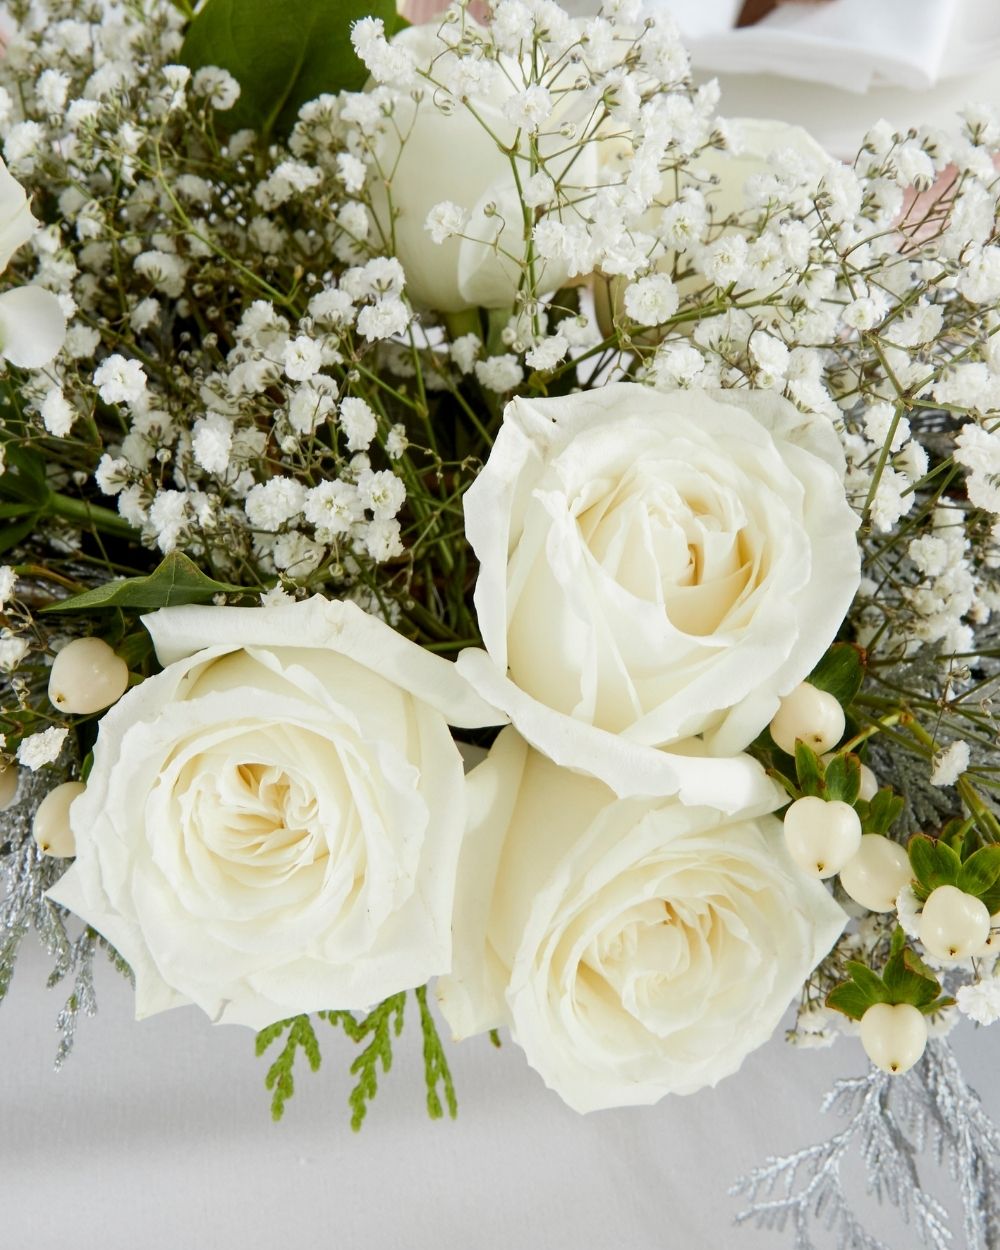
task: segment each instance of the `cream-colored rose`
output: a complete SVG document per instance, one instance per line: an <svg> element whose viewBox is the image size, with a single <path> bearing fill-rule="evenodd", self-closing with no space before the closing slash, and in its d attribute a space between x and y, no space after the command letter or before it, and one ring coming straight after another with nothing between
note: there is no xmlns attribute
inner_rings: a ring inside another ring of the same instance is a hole
<svg viewBox="0 0 1000 1250"><path fill-rule="evenodd" d="M552 760L599 777L621 795L679 793L684 801L738 810L762 796L763 774L748 757L733 758L765 728L783 696L807 676L836 634L860 581L855 515L845 500L840 444L828 421L803 417L790 403L768 391L658 392L637 384L622 383L560 398L510 402L489 460L465 497L466 532L481 564L475 599L485 650L463 651L457 666L484 698L508 714L522 735Z"/></svg>
<svg viewBox="0 0 1000 1250"><path fill-rule="evenodd" d="M449 968L455 867L465 821L463 767L447 725L481 726L497 721L447 662L424 651L354 605L314 598L309 602L252 609L193 607L168 608L145 619L165 671L131 690L102 718L91 777L70 812L78 859L50 893L100 931L132 965L139 1017L191 1001L217 1021L261 1027L290 1015L325 1008L362 1009Z"/></svg>
<svg viewBox="0 0 1000 1250"><path fill-rule="evenodd" d="M510 308L522 284L527 253L525 213L518 187L532 175L530 156L533 141L549 177L560 178L564 201L592 192L598 181L595 142L576 147L558 128L569 120L563 95L557 87L551 92L552 110L534 137L514 122L505 108L523 88L518 62L503 57L500 64L487 60L477 62L481 80L461 85L464 100L423 80L413 91L393 91L392 120L384 127L378 150L378 169L371 174L373 205L382 239L404 266L407 296L417 304L445 314L475 307ZM392 41L412 54L420 68L432 72L435 82L460 89L453 79L458 59L439 35L440 21L404 29ZM434 243L427 227L428 213L442 202L454 205L466 215L460 235ZM554 290L566 282L569 271L565 262L535 260L536 294ZM529 209L529 232L537 216Z"/></svg>
<svg viewBox="0 0 1000 1250"><path fill-rule="evenodd" d="M468 777L470 824L460 859L453 974L437 982L441 1009L458 1039L505 1024L549 1086L577 1111L650 1103L669 1093L689 1093L718 1082L770 1037L801 985L841 933L847 917L822 885L798 872L784 851L780 821L756 808L727 816L710 807L690 807L665 799L618 800L602 783L558 767L530 749L512 728L502 732L487 760Z"/></svg>
<svg viewBox="0 0 1000 1250"><path fill-rule="evenodd" d="M38 368L50 362L60 350L65 334L65 319L57 297L51 292L37 286L22 286L0 293L0 356L18 367ZM0 272L6 269L14 252L30 239L39 225L32 214L25 191L0 159Z"/></svg>

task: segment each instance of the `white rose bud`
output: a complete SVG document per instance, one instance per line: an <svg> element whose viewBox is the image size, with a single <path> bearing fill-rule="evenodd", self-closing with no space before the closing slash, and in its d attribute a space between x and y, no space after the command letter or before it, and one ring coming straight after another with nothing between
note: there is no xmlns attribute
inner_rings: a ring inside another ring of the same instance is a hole
<svg viewBox="0 0 1000 1250"><path fill-rule="evenodd" d="M522 280L527 247L524 238L524 212L508 153L495 140L518 151L515 161L526 162L530 143L536 145L550 177L559 179L566 202L599 184L595 142L570 149L555 131L567 108L583 107L583 97L574 91L557 95L553 113L541 133L530 137L523 129L517 148L518 123L505 114L504 105L520 92L521 67L509 57L502 57L498 66L481 61L482 82L465 84L461 101L429 88L417 96L402 90L393 90L393 122L380 133L377 150L380 169L391 172L391 205L383 183L377 176L371 179L372 206L383 236L395 240L395 253L406 271L406 292L413 302L440 312L455 312L474 307L512 307ZM433 67L434 77L445 80L455 67L455 56L438 37L438 21L408 28L394 37L393 44L409 52L421 68ZM557 290L572 273L568 260L535 260L539 292ZM563 207L560 220L573 221L577 210ZM449 221L443 223L437 208L446 201Z"/></svg>

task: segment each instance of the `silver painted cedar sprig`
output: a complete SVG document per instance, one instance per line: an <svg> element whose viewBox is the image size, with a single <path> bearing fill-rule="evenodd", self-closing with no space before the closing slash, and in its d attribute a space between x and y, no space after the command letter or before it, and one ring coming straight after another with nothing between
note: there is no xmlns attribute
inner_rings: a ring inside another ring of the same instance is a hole
<svg viewBox="0 0 1000 1250"><path fill-rule="evenodd" d="M864 1228L843 1183L842 1167L853 1154L863 1161L869 1193L894 1205L929 1250L953 1250L961 1243L969 1250L1000 1250L1000 1134L983 1109L977 1093L969 1087L948 1043L940 1039L929 1044L920 1064L907 1077L895 1077L872 1068L867 1075L838 1081L823 1102L823 1111L833 1110L848 1122L828 1140L785 1156L771 1158L736 1183L730 1193L748 1198L750 1205L736 1216L737 1223L792 1233L794 1250L821 1250L815 1238L824 1229L835 1236L838 1250L891 1250L885 1243ZM961 1191L964 1242L956 1242L943 1205L922 1186L916 1160L926 1155L949 1173Z"/></svg>
<svg viewBox="0 0 1000 1250"><path fill-rule="evenodd" d="M57 1015L56 1026L60 1035L55 1058L55 1068L61 1067L73 1048L79 1016L93 1016L97 1010L94 984L94 959L97 948L103 948L116 969L131 980L131 969L97 932L88 927L75 937L66 927L72 914L46 897L46 891L60 878L66 867L65 861L41 854L32 835L32 819L39 802L54 785L53 773L68 771L58 765L35 772L22 769L18 801L0 815L0 1003L5 998L10 986L22 941L32 930L55 963L47 981L50 989L72 976L72 990Z"/></svg>

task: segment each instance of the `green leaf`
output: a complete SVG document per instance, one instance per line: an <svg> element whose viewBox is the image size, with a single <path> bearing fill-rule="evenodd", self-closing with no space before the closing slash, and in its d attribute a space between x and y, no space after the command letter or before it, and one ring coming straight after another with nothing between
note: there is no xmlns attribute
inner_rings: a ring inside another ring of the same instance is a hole
<svg viewBox="0 0 1000 1250"><path fill-rule="evenodd" d="M860 792L861 770L859 757L853 754L835 756L826 767L825 776L826 795L828 799L842 801L852 806L857 801Z"/></svg>
<svg viewBox="0 0 1000 1250"><path fill-rule="evenodd" d="M873 1002L886 1001L882 999L871 999L867 993L853 981L847 981L838 985L831 990L826 999L826 1005L832 1009L839 1011L855 1020L860 1020Z"/></svg>
<svg viewBox="0 0 1000 1250"><path fill-rule="evenodd" d="M22 521L12 524L5 524L0 530L0 553L11 549L32 533L36 526L37 514L33 514Z"/></svg>
<svg viewBox="0 0 1000 1250"><path fill-rule="evenodd" d="M44 507L50 495L47 479L44 457L38 453L0 438L4 448L4 461L6 468L0 479L0 497L9 500L26 503L39 510Z"/></svg>
<svg viewBox="0 0 1000 1250"><path fill-rule="evenodd" d="M114 580L44 608L42 612L63 613L82 612L124 607L146 611L183 604L206 602L221 593L248 593L248 588L215 581L201 572L191 559L179 552L169 553L153 573L144 577Z"/></svg>
<svg viewBox="0 0 1000 1250"><path fill-rule="evenodd" d="M930 892L942 885L956 885L962 865L957 853L945 844L922 834L916 834L910 840L907 847L910 863L917 881Z"/></svg>
<svg viewBox="0 0 1000 1250"><path fill-rule="evenodd" d="M883 979L893 1004L906 1003L922 1008L933 1002L940 994L941 986L935 978L926 976L910 967L906 951L900 951L889 959L884 970Z"/></svg>
<svg viewBox="0 0 1000 1250"><path fill-rule="evenodd" d="M798 740L795 746L795 758L797 779L803 795L818 796L823 793L823 765L815 751L802 741Z"/></svg>
<svg viewBox="0 0 1000 1250"><path fill-rule="evenodd" d="M124 660L130 670L135 670L146 659L151 655L153 647L151 638L146 630L141 629L124 636L114 649L120 658Z"/></svg>
<svg viewBox="0 0 1000 1250"><path fill-rule="evenodd" d="M1000 846L993 845L981 848L975 852L961 865L956 883L959 889L966 893L979 897L988 893L1000 878Z"/></svg>
<svg viewBox="0 0 1000 1250"><path fill-rule="evenodd" d="M859 803L858 808L864 833L875 833L885 835L903 810L904 800L899 796L895 795L891 788L886 787L879 790L864 809Z"/></svg>
<svg viewBox="0 0 1000 1250"><path fill-rule="evenodd" d="M886 988L881 977L865 964L858 961L850 960L845 964L852 981L869 996L870 1002L883 1002L888 1001Z"/></svg>
<svg viewBox="0 0 1000 1250"><path fill-rule="evenodd" d="M389 35L401 28L392 0L207 0L189 26L179 58L193 70L210 64L228 70L241 85L241 95L233 109L217 115L217 121L231 131L247 127L257 130L266 140L272 132L288 134L302 105L322 94L361 90L369 73L355 53L349 37L352 23L366 16L381 18Z"/></svg>
<svg viewBox="0 0 1000 1250"><path fill-rule="evenodd" d="M833 695L845 708L850 705L860 689L864 675L864 651L850 643L835 643L827 652L807 679L810 684Z"/></svg>

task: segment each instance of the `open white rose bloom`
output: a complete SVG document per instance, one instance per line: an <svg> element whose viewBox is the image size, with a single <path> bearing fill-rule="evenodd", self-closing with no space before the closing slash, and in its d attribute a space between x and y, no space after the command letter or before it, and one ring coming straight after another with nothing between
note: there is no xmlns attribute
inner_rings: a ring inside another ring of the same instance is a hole
<svg viewBox="0 0 1000 1250"><path fill-rule="evenodd" d="M505 1025L549 1086L578 1111L654 1102L667 1093L689 1094L734 1072L748 1053L768 1039L803 982L841 933L848 917L820 883L804 878L784 852L780 822L767 813L781 798L726 816L714 807L686 806L672 799L618 799L606 785L552 764L509 727L470 778L470 828L463 847L455 927L455 971L439 982L439 1004L458 1038Z"/></svg>
<svg viewBox="0 0 1000 1250"><path fill-rule="evenodd" d="M324 1008L363 1009L450 968L453 885L465 814L462 762L447 726L495 724L496 716L469 691L449 663L427 653L351 604L316 599L299 604L259 609L172 608L145 618L165 670L125 696L103 719L87 790L70 809L78 858L51 894L98 929L128 960L136 976L136 1009L140 1017L186 1002L196 1002L216 1021L261 1027L296 1013Z"/></svg>
<svg viewBox="0 0 1000 1250"><path fill-rule="evenodd" d="M805 678L830 644L858 586L857 516L845 501L840 444L827 421L807 419L779 395L741 391L664 393L621 382L563 398L512 401L486 466L465 496L467 534L481 564L475 597L485 649L464 651L457 665L482 695L509 715L521 734L552 760L596 775L619 794L678 794L685 802L708 803L732 812L758 801L768 786L754 761L737 755L765 728L783 696Z"/></svg>

